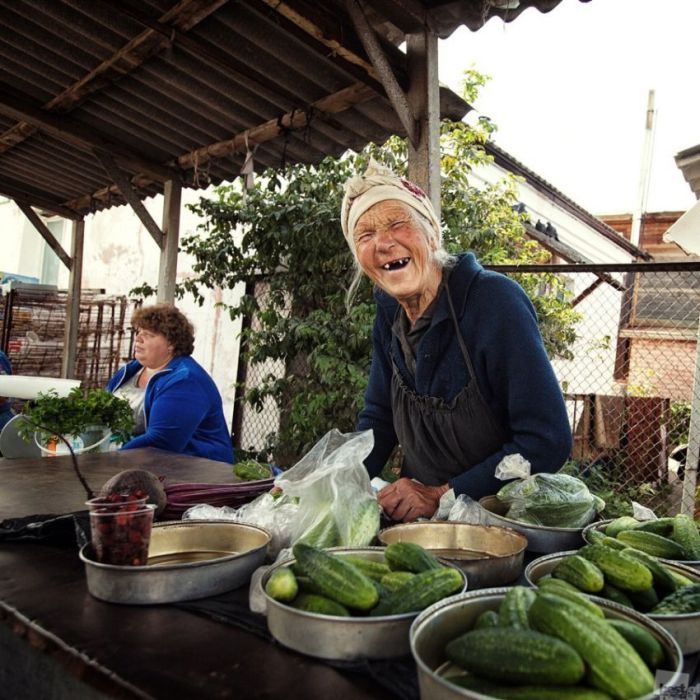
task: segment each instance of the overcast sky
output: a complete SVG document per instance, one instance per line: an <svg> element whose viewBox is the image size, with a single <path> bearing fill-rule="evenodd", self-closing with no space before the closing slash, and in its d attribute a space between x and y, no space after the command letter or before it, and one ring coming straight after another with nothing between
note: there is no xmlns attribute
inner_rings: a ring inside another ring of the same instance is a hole
<svg viewBox="0 0 700 700"><path fill-rule="evenodd" d="M462 27L440 45L440 80L458 91L464 70L472 66L492 78L474 105L480 114L488 115L499 127L494 137L497 144L593 214L631 212L637 206L648 92L655 89L656 122L647 211L686 210L696 201L673 158L677 152L700 144L700 90L698 86L698 32L700 28L700 0L593 0L584 3L577 0L564 0L547 15L530 8L509 25L494 17L476 33Z"/></svg>

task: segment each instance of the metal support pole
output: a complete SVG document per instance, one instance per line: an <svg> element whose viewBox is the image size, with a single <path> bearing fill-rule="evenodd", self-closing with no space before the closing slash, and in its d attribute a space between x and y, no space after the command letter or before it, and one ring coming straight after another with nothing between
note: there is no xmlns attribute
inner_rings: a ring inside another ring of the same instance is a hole
<svg viewBox="0 0 700 700"><path fill-rule="evenodd" d="M72 263L70 271L66 307L66 321L64 335L64 344L62 362L61 376L65 378L75 378L75 363L77 352L77 345L79 325L82 275L83 263L84 220L72 221L72 238L71 251Z"/></svg>
<svg viewBox="0 0 700 700"><path fill-rule="evenodd" d="M163 245L161 249L157 298L158 302L174 303L176 282L181 200L181 183L171 179L164 184L164 192L163 219L162 226L164 237Z"/></svg>
<svg viewBox="0 0 700 700"><path fill-rule="evenodd" d="M694 379L691 400L691 415L689 431L689 438L684 471L681 505L681 512L693 517L695 502L695 493L697 482L697 468L700 455L700 324L699 322L696 350L696 357Z"/></svg>

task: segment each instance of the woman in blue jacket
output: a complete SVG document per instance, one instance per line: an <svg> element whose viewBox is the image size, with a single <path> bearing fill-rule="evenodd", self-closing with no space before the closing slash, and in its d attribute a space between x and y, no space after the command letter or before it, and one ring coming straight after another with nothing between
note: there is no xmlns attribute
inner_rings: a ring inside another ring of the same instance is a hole
<svg viewBox="0 0 700 700"><path fill-rule="evenodd" d="M130 401L135 421L134 437L121 448L152 447L232 463L234 459L231 437L224 417L220 393L210 376L191 356L194 346L194 334L192 325L178 309L169 304L158 304L136 310L132 318L132 324L135 329L134 360L122 367L110 380L106 389Z"/></svg>
<svg viewBox="0 0 700 700"><path fill-rule="evenodd" d="M380 491L379 502L393 520L408 521L433 515L442 494L449 489L476 499L495 492L504 484L493 476L496 467L507 454L520 454L531 463L531 473L557 471L568 458L571 447L571 433L563 397L540 336L535 311L521 286L503 275L482 268L471 253L450 257L442 247L440 225L430 201L419 187L373 162L364 174L347 182L341 215L342 228L357 265L357 274L350 293L364 273L374 282L377 310L373 334L373 355L364 406L359 415L358 430L373 429L375 446L365 463L371 477L380 473L396 444L401 444L404 460L400 479Z"/></svg>

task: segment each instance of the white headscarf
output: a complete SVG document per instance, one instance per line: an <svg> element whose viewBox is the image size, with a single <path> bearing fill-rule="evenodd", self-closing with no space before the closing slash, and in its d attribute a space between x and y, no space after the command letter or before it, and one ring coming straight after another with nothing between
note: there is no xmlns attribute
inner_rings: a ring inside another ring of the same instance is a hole
<svg viewBox="0 0 700 700"><path fill-rule="evenodd" d="M353 232L358 220L368 209L379 202L387 200L397 200L407 204L426 218L435 232L437 242L439 247L442 239L440 224L430 200L420 187L406 179L396 175L388 168L381 165L372 159L363 175L355 175L346 182L341 211L341 224L344 235L352 252L356 255Z"/></svg>

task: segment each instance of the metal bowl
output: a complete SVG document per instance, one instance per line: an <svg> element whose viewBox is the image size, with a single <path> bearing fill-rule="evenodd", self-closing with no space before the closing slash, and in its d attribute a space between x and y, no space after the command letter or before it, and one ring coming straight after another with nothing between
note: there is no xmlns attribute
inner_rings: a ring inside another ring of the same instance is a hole
<svg viewBox="0 0 700 700"><path fill-rule="evenodd" d="M378 535L379 541L386 545L398 542L411 542L419 545L446 561L461 569L467 576L470 590L507 584L517 579L522 572L524 552L528 544L525 536L510 528L480 525L461 522L428 521L399 524L380 531Z"/></svg>
<svg viewBox="0 0 700 700"><path fill-rule="evenodd" d="M507 507L494 495L483 497L479 501L485 517L485 522L490 525L511 528L524 535L527 539L528 545L527 550L536 553L551 553L582 546L583 542L582 533L584 528L567 528L542 526L523 523L506 517Z"/></svg>
<svg viewBox="0 0 700 700"><path fill-rule="evenodd" d="M95 597L108 602L128 604L144 604L167 603L197 599L226 592L247 584L253 571L263 564L271 537L267 531L254 525L224 521L191 521L182 522L165 522L152 525L148 563L143 566L120 566L104 564L95 561L91 544L84 545L79 555L85 566L88 590Z"/></svg>
<svg viewBox="0 0 700 700"><path fill-rule="evenodd" d="M583 538L586 543L592 543L590 537L590 532L594 530L600 531L604 531L608 524L614 520L612 519L605 519L607 520L597 521L585 527L582 534ZM677 563L686 567L689 567L697 571L700 571L700 560L679 560L663 559L664 562L668 562Z"/></svg>
<svg viewBox="0 0 700 700"><path fill-rule="evenodd" d="M509 588L490 588L451 597L437 603L418 615L410 629L410 648L417 666L420 695L424 700L452 700L468 698L475 700L487 700L491 697L462 688L446 680L445 676L455 674L459 669L448 661L444 651L448 642L472 628L478 615L488 609L497 610ZM670 677L666 683L670 686L678 682L682 670L683 658L679 646L668 632L641 614L606 600L595 598L595 602L602 608L606 616L635 622L646 629L658 639L664 649ZM638 700L649 700L659 697L658 690Z"/></svg>
<svg viewBox="0 0 700 700"><path fill-rule="evenodd" d="M645 617L649 618L667 631L676 640L684 654L690 654L700 651L700 613L695 613L680 615L656 615L646 613ZM528 583L535 586L539 579L552 571L558 562L566 556L578 553L573 550L552 554L535 559L525 568L525 576ZM695 582L700 582L700 573L692 568L676 562L663 560L664 565ZM596 602L603 600L596 598Z"/></svg>
<svg viewBox="0 0 700 700"><path fill-rule="evenodd" d="M314 657L335 660L380 659L394 658L409 655L409 631L411 623L418 613L371 617L335 617L302 611L274 600L264 592L267 609L266 613L269 631L276 640L286 647ZM384 548L380 547L363 548L332 548L326 551L334 553L358 554L372 560L383 560ZM263 576L261 583L263 591L272 573L278 568L291 565L296 560L288 559L273 565ZM467 582L465 577L463 590L466 590Z"/></svg>

